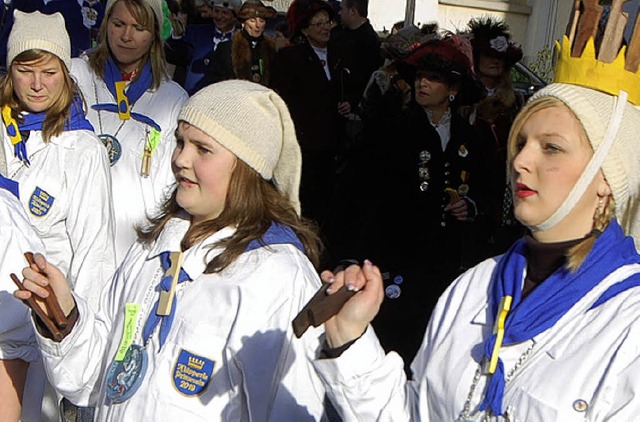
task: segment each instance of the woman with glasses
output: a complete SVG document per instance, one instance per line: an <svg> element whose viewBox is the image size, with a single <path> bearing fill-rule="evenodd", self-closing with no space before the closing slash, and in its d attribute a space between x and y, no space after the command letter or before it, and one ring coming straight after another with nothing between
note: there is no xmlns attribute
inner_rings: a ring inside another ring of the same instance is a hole
<svg viewBox="0 0 640 422"><path fill-rule="evenodd" d="M365 121L365 148L355 159L355 171L351 168L348 192L361 203L367 204L367 212L351 225L342 229L341 258L373 259L385 273L386 297L379 314L373 324L386 350L396 350L408 363L417 351L432 308L448 284L465 269L476 263L477 246L474 237L478 220L482 214L485 185L484 153L478 132L455 112L458 105L477 101L482 91L473 74L471 47L468 40L452 34L435 32L423 39L407 58L397 63L405 80L413 84L413 100L403 112L387 113L381 105L374 116ZM357 238L349 245L343 245L350 237Z"/></svg>
<svg viewBox="0 0 640 422"><path fill-rule="evenodd" d="M296 0L288 7L287 18L294 45L278 51L271 72L270 86L279 93L288 105L295 123L298 140L301 146L304 162L301 189L302 214L315 220L322 226L327 216L329 202L334 190L336 171L336 157L341 152L345 121L343 117L350 112L350 106L346 99L349 93L349 67L337 48L330 41L331 31L334 26L334 11L327 2L320 0Z"/></svg>

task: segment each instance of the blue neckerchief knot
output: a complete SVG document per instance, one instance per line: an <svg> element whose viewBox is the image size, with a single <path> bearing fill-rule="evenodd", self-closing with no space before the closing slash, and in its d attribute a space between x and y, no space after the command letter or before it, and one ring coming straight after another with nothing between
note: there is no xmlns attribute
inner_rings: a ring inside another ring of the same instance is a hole
<svg viewBox="0 0 640 422"><path fill-rule="evenodd" d="M584 262L576 272L570 272L563 266L557 270L527 296L525 300L521 300L521 292L526 262L526 250L524 238L517 241L503 256L494 270L490 303L493 315L497 315L502 297L509 295L514 299L506 319L502 346L507 346L527 341L550 328L580 300L607 276L617 269L625 265L640 263L640 256L636 253L633 239L625 236L622 229L616 220L612 220L608 227L596 240ZM503 400L505 385L503 360L499 359L496 370L490 378L480 410L489 410L495 415L503 415ZM591 309L626 289L640 285L638 277L631 277L629 282L624 281L608 289L594 305ZM492 334L484 343L485 359L490 359L496 340L496 334Z"/></svg>
<svg viewBox="0 0 640 422"><path fill-rule="evenodd" d="M132 112L130 110L134 105L151 86L153 81L153 77L150 63L148 60L140 72L140 76L130 82L125 92L129 107L125 101L121 101L117 104L113 103L98 103L91 107L97 111L107 111L117 113L121 112L124 113L129 109L131 117L135 120L148 125L161 132L161 127L150 117L140 113ZM106 86L115 99L119 98L116 91L116 83L122 80L121 72L110 56L106 65L104 79Z"/></svg>
<svg viewBox="0 0 640 422"><path fill-rule="evenodd" d="M161 323L160 332L160 350L162 347L170 331L175 315L177 304L177 299L174 295L170 314L166 316L161 316L157 315L159 299L154 305L143 328L143 338L145 345L151 336L157 325ZM159 255L164 273L171 267L170 251L165 251ZM165 291L169 291L171 287L172 276L164 276L159 283L160 290ZM180 268L178 284L192 280L184 269Z"/></svg>
<svg viewBox="0 0 640 422"><path fill-rule="evenodd" d="M27 113L21 116L22 123L11 118L10 109L6 105L3 111L3 119L9 136L14 144L14 153L16 157L28 165L30 164L26 147L26 142L20 133L34 130L41 131L46 117L46 111L35 113ZM86 118L82 105L82 101L80 97L75 97L71 103L69 118L65 121L64 128L65 131L74 130L87 130L94 131L94 128Z"/></svg>

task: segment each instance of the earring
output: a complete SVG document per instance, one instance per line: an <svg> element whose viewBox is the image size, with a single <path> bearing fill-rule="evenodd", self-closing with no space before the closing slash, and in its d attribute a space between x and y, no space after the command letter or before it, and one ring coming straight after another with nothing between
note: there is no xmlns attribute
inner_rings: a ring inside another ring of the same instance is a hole
<svg viewBox="0 0 640 422"><path fill-rule="evenodd" d="M596 222L600 220L604 213L604 200L603 198L599 198L598 204L596 209L595 218Z"/></svg>
<svg viewBox="0 0 640 422"><path fill-rule="evenodd" d="M454 102L456 97L454 94L450 94L448 98L450 103Z"/></svg>

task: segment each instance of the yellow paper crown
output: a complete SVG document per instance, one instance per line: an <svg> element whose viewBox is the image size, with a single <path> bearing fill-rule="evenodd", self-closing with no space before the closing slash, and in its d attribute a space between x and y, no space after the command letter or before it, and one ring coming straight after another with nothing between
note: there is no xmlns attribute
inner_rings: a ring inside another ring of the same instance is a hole
<svg viewBox="0 0 640 422"><path fill-rule="evenodd" d="M610 63L603 62L596 59L596 52L593 37L589 38L580 57L571 57L571 44L566 34L562 40L562 45L556 41L556 47L558 54L554 78L554 82L578 85L608 93L617 96L622 89L628 93L628 101L635 105L640 106L640 68L634 73L625 69L625 60L626 46L622 46L614 61Z"/></svg>

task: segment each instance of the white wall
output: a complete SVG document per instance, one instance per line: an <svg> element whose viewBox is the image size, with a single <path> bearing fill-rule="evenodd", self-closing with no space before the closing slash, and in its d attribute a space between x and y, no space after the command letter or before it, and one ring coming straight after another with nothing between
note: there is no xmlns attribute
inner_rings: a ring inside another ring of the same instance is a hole
<svg viewBox="0 0 640 422"><path fill-rule="evenodd" d="M385 29L390 30L394 23L405 19L406 0L369 0L369 18L374 28L379 31ZM415 17L414 22L419 26L424 23L435 21L438 19L438 0L415 0Z"/></svg>

